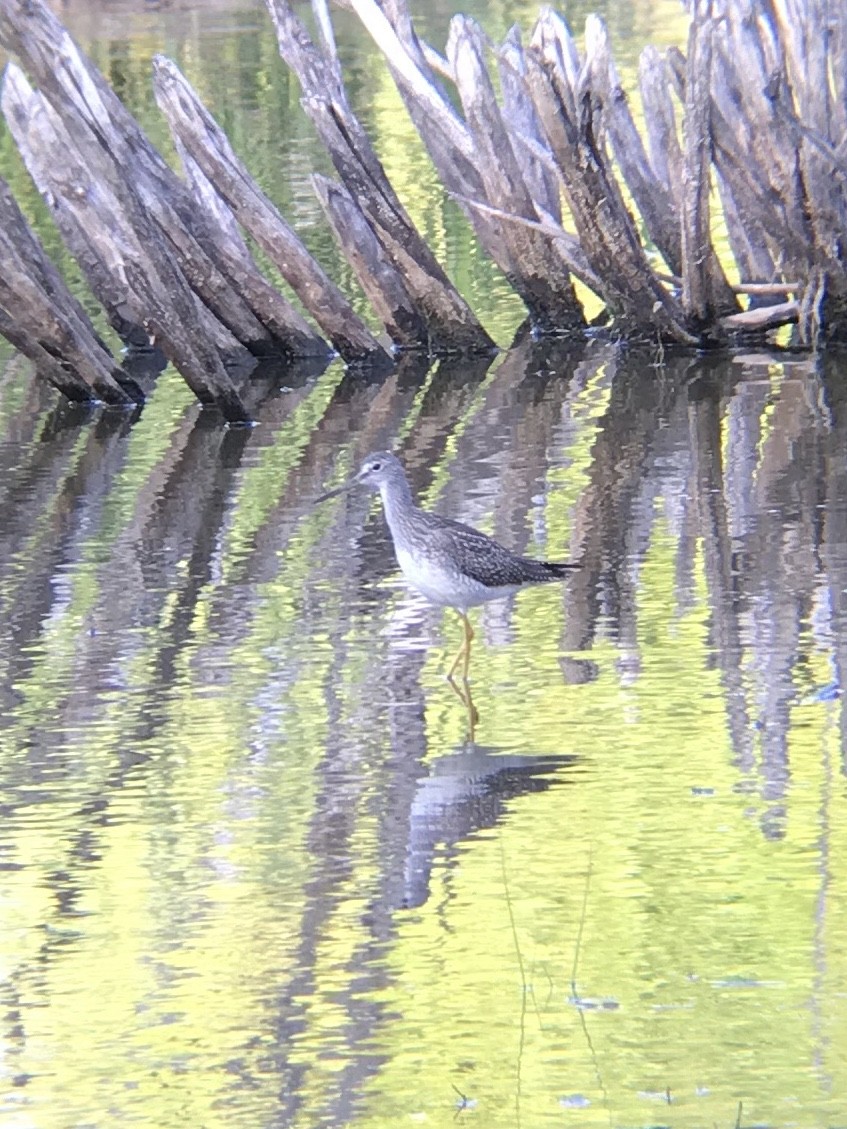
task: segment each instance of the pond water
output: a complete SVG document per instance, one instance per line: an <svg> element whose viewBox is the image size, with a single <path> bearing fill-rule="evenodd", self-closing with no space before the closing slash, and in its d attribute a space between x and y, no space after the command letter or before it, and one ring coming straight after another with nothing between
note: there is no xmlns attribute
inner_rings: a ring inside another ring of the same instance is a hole
<svg viewBox="0 0 847 1129"><path fill-rule="evenodd" d="M227 430L167 371L138 418L64 407L0 344L0 1123L13 1129L105 1126L455 1126L847 1126L847 724L841 686L847 651L847 369L844 359L750 352L721 360L618 348L596 339L575 347L524 339L492 360L429 365L409 356L387 375L263 370L249 386L257 427ZM62 14L155 132L144 69L156 49L173 53L328 262L334 261L305 179L323 161L303 124L260 6L122 10L67 3ZM396 448L424 505L469 522L530 555L581 561L573 578L478 610L471 676L477 723L444 679L460 627L403 586L377 502L357 493L312 505L373 447ZM499 341L506 345L521 314L448 203L433 198L382 68L341 17L357 97L430 236ZM611 24L645 40L653 4L606 7ZM495 34L532 6L476 5ZM427 32L440 47L449 11L430 6ZM8 147L0 150L3 172L25 184Z"/></svg>

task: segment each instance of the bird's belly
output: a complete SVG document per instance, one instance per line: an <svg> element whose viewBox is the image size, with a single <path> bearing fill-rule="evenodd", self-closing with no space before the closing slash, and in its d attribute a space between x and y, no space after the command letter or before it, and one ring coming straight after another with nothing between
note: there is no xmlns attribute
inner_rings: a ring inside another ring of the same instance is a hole
<svg viewBox="0 0 847 1129"><path fill-rule="evenodd" d="M398 563L408 583L435 605L466 609L509 594L517 590L515 587L491 588L454 570L443 568L431 558L423 561L407 551L397 550Z"/></svg>
<svg viewBox="0 0 847 1129"><path fill-rule="evenodd" d="M407 551L397 550L398 563L408 583L433 603L444 606L456 605L457 594L455 576L429 560L423 561Z"/></svg>

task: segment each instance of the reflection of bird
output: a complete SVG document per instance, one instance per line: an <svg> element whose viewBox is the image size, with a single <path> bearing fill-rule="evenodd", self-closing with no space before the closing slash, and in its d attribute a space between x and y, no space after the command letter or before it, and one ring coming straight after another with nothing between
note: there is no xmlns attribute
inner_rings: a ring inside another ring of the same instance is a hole
<svg viewBox="0 0 847 1129"><path fill-rule="evenodd" d="M508 812L511 801L522 796L543 792L567 782L570 770L579 762L577 756L565 754L530 755L504 754L501 750L469 743L453 752L427 761L424 774L417 779L407 818L407 838L402 890L397 902L407 908L423 905L430 893L430 877L434 866L443 870L445 876L456 867L456 846L484 829L496 827ZM397 826L403 826L404 817L398 812Z"/></svg>
<svg viewBox="0 0 847 1129"><path fill-rule="evenodd" d="M398 563L407 580L433 604L455 608L463 620L464 638L448 674L451 680L461 662L463 683L467 681L473 631L467 616L468 608L513 594L527 586L562 579L578 565L546 562L517 555L484 534L462 523L424 511L416 506L402 464L392 453L376 451L364 460L358 473L346 484L323 495L318 502L359 485L380 492Z"/></svg>

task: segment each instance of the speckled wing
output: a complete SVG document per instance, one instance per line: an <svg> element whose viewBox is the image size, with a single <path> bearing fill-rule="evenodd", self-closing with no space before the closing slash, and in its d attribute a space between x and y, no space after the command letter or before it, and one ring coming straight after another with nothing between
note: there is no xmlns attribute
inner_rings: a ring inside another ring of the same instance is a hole
<svg viewBox="0 0 847 1129"><path fill-rule="evenodd" d="M438 556L446 568L448 560L454 568L478 583L490 588L546 582L563 578L575 565L546 562L516 555L486 535L462 523L440 517L427 521L427 550L434 556ZM435 515L424 514L427 520Z"/></svg>

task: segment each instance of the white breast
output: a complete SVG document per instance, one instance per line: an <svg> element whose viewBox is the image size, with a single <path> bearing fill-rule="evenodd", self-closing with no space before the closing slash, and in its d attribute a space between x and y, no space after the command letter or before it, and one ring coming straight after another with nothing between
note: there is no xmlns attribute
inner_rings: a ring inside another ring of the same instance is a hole
<svg viewBox="0 0 847 1129"><path fill-rule="evenodd" d="M424 564L408 550L397 548L396 553L398 563L408 583L435 605L466 609L511 594L521 586L510 586L492 589L468 577L459 576L454 571L446 572L430 559Z"/></svg>
<svg viewBox="0 0 847 1129"><path fill-rule="evenodd" d="M398 548L396 552L398 563L407 581L430 601L438 605L449 606L457 602L455 579L448 575L428 561L423 566L418 558L406 550Z"/></svg>

